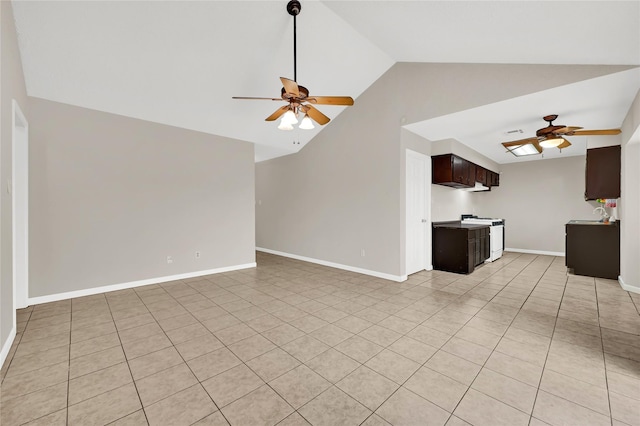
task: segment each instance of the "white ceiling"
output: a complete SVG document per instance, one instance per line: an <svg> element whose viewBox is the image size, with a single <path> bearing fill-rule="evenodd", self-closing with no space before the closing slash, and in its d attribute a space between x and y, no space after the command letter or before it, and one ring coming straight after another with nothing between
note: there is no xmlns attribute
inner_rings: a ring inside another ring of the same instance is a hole
<svg viewBox="0 0 640 426"><path fill-rule="evenodd" d="M292 17L287 14L285 1L13 1L28 95L256 143L257 161L298 151L321 130L284 132L262 120L282 104L277 102L231 100L232 96L278 97L281 85L278 76L293 78ZM397 61L423 62L640 65L640 1L371 1L302 1L303 9L298 19L298 81L316 95L349 95L356 98ZM414 131L432 140L435 134L458 139L502 164L495 151L495 132L519 128L529 132L544 126L541 115L558 113L560 124L602 128L619 126L640 81L637 72L629 72L564 87L464 112L455 117L442 117L409 126ZM584 109L548 101L585 92L600 94L583 100L589 104ZM344 107L321 106L321 110L333 119ZM493 131L492 145L475 143ZM466 126L450 126L453 120Z"/></svg>
<svg viewBox="0 0 640 426"><path fill-rule="evenodd" d="M585 155L587 146L593 147L603 140L610 139L614 144L619 143L619 137L585 136L565 137L573 144L569 147L561 150L556 148L544 149L542 154L524 157L516 157L504 149L500 142L512 141L535 136L536 130L549 125L542 118L547 115L559 115L553 125L581 126L585 129L611 129L620 127L640 87L640 67L629 70L555 88L467 110L404 126L411 131L432 141L447 139L455 139L488 157L499 164L580 155ZM521 130L523 133L507 133L514 130Z"/></svg>

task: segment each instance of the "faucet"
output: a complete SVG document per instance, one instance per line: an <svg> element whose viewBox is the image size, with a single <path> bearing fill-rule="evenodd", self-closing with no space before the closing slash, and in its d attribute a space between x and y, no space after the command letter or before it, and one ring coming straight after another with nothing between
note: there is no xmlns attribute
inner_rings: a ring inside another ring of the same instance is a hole
<svg viewBox="0 0 640 426"><path fill-rule="evenodd" d="M599 206L594 209L592 214L596 214L596 212L599 212L601 216L601 221L606 222L609 217L605 207L601 206Z"/></svg>

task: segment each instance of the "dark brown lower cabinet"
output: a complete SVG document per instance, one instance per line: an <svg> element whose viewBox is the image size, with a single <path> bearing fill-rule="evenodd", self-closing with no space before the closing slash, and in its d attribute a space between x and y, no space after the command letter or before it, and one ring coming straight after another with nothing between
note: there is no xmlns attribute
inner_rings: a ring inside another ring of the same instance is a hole
<svg viewBox="0 0 640 426"><path fill-rule="evenodd" d="M490 251L489 226L483 225L462 225L460 221L455 221L451 222L439 222L433 223L432 241L433 261L433 269L466 274L473 272L474 268L483 263L490 255Z"/></svg>
<svg viewBox="0 0 640 426"><path fill-rule="evenodd" d="M620 231L619 222L608 224L595 223L588 221L570 221L566 226L566 267L572 269L574 274L595 277L613 279L617 280L620 272Z"/></svg>

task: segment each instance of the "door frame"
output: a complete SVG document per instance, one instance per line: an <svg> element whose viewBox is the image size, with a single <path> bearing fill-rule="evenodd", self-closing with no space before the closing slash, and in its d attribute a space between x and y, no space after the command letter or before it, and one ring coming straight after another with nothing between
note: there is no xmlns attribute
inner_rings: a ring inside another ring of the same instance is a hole
<svg viewBox="0 0 640 426"><path fill-rule="evenodd" d="M13 292L14 311L28 306L29 282L29 220L28 207L29 193L28 189L29 163L29 127L28 122L17 101L13 98L12 103L12 179L7 186L7 190L11 192L12 208L12 258ZM18 206L16 202L16 188L19 191L24 190L24 205ZM18 219L25 219L24 232L18 232ZM20 176L26 176L26 183L16 185L16 178L20 179ZM23 244L24 250L21 254L17 249L19 241ZM18 155L17 145L23 145L21 152L25 155Z"/></svg>

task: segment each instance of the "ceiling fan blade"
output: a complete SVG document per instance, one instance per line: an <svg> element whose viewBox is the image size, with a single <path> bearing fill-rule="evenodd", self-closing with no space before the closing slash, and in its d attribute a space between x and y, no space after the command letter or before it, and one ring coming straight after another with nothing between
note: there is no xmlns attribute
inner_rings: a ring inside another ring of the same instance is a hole
<svg viewBox="0 0 640 426"><path fill-rule="evenodd" d="M249 100L266 100L279 101L283 101L283 99L281 98L273 98L255 97L232 97L232 99Z"/></svg>
<svg viewBox="0 0 640 426"><path fill-rule="evenodd" d="M573 132L571 136L589 136L594 135L592 136L603 135L617 135L621 133L621 129L604 129L602 130L577 130Z"/></svg>
<svg viewBox="0 0 640 426"><path fill-rule="evenodd" d="M542 153L543 149L539 142L540 141L536 138L532 138L530 139L535 139L535 141L532 140L531 143L538 152L538 153Z"/></svg>
<svg viewBox="0 0 640 426"><path fill-rule="evenodd" d="M310 103L322 105L343 105L350 106L354 104L354 100L350 97L346 96L313 96L304 100Z"/></svg>
<svg viewBox="0 0 640 426"><path fill-rule="evenodd" d="M559 146L558 144L557 148L560 149L560 150L568 147L571 146L571 143L567 140L563 138L562 137L563 141Z"/></svg>
<svg viewBox="0 0 640 426"><path fill-rule="evenodd" d="M582 127L572 126L568 126L561 128L553 132L556 134L561 134L573 132L577 130L582 129Z"/></svg>
<svg viewBox="0 0 640 426"><path fill-rule="evenodd" d="M537 145L538 141L538 137L530 137L532 138L528 138L514 141L504 142L502 143L505 147L512 146L520 145L531 144Z"/></svg>
<svg viewBox="0 0 640 426"><path fill-rule="evenodd" d="M280 77L282 83L286 93L287 93L296 97L300 96L298 85L295 81L282 77Z"/></svg>
<svg viewBox="0 0 640 426"><path fill-rule="evenodd" d="M286 105L275 111L275 112L265 119L265 121L274 121L284 114L285 113L290 109L290 105Z"/></svg>
<svg viewBox="0 0 640 426"><path fill-rule="evenodd" d="M319 124L322 125L327 124L330 120L330 118L325 115L321 112L312 106L308 105L304 105L301 107L307 115Z"/></svg>

